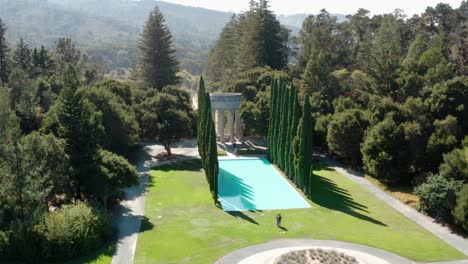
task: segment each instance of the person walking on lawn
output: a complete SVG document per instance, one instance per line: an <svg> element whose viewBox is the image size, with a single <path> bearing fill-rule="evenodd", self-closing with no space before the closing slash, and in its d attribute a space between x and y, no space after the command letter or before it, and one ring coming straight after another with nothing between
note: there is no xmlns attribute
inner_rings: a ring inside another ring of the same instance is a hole
<svg viewBox="0 0 468 264"><path fill-rule="evenodd" d="M278 213L276 217L277 226L280 227L281 227L281 223L282 219L281 213Z"/></svg>

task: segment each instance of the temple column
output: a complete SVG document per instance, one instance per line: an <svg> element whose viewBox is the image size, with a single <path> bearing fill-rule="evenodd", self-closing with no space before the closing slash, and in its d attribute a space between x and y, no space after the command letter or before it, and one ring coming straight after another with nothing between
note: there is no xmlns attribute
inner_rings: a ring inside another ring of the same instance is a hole
<svg viewBox="0 0 468 264"><path fill-rule="evenodd" d="M228 128L229 140L232 144L235 140L234 127L234 114L235 114L234 110L230 109L229 108L227 122L229 123L227 124Z"/></svg>
<svg viewBox="0 0 468 264"><path fill-rule="evenodd" d="M224 109L218 109L217 112L217 117L218 123L217 121L218 126L217 129L217 133L219 137L219 141L222 143L224 143Z"/></svg>
<svg viewBox="0 0 468 264"><path fill-rule="evenodd" d="M235 114L236 133L237 140L241 142L243 142L243 132L241 120L240 111L239 109L236 109Z"/></svg>

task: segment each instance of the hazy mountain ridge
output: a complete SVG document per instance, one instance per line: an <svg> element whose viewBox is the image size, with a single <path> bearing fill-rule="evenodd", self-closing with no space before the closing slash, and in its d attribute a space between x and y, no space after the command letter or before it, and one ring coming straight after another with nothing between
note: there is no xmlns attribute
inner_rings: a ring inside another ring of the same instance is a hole
<svg viewBox="0 0 468 264"><path fill-rule="evenodd" d="M137 40L150 11L158 4L165 16L169 27L173 34L177 51L177 56L181 62L181 68L186 69L195 74L201 73L209 51L214 45L221 31L233 13L219 11L170 3L161 1L147 0L135 1L127 0L0 0L0 16L8 28L6 36L10 43L15 43L19 38L23 38L32 48L43 44L49 47L60 37L70 37L88 54L91 62L107 64L107 70L132 67L134 63ZM279 20L295 32L299 31L306 14L298 14L289 16L279 15Z"/></svg>

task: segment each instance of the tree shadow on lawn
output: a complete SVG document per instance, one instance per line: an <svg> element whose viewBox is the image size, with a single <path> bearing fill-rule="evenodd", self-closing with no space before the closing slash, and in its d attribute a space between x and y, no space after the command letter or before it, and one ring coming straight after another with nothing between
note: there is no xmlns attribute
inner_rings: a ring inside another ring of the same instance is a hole
<svg viewBox="0 0 468 264"><path fill-rule="evenodd" d="M171 171L201 171L202 169L201 160L199 159L190 159L192 160L187 160L175 162L171 164L164 165L153 167L153 170L158 171L162 171L166 172Z"/></svg>
<svg viewBox="0 0 468 264"><path fill-rule="evenodd" d="M331 180L317 175L315 173L311 179L313 188L311 192L311 200L320 206L339 211L349 215L371 223L383 226L387 226L385 223L363 214L360 212L369 213L367 206L358 203L353 199L348 190L341 188L335 183Z"/></svg>
<svg viewBox="0 0 468 264"><path fill-rule="evenodd" d="M335 170L329 167L324 163L318 159L317 158L313 158L313 169L317 171L322 171L320 170L327 171L333 171Z"/></svg>
<svg viewBox="0 0 468 264"><path fill-rule="evenodd" d="M251 186L245 183L243 179L221 168L220 167L219 178L219 183L218 183L220 187L219 192L220 202L225 205L226 208L222 208L219 204L218 206L220 209L227 210L226 213L234 217L242 219L249 222L253 224L259 225L259 223L249 216L242 211L241 210L245 208L249 208L246 211L253 213L261 211L256 209L256 206L253 202L253 190Z"/></svg>
<svg viewBox="0 0 468 264"><path fill-rule="evenodd" d="M245 212L239 211L223 211L226 213L236 218L239 218L246 221L256 225L259 225L259 223L249 216L244 213Z"/></svg>
<svg viewBox="0 0 468 264"><path fill-rule="evenodd" d="M124 238L132 235L136 233L140 233L154 229L154 225L149 219L149 218L143 215L136 215L132 214L128 208L122 207L119 209L121 214L119 218L114 220L114 225L120 225L124 225L124 228L119 228L117 234L117 239L120 240ZM137 224L140 223L140 225Z"/></svg>

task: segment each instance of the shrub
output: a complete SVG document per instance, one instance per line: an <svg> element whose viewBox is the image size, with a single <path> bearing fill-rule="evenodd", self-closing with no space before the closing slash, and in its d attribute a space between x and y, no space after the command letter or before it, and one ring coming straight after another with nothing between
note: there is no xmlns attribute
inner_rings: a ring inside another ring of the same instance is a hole
<svg viewBox="0 0 468 264"><path fill-rule="evenodd" d="M369 122L365 120L363 112L359 110L352 109L347 111L335 114L332 121L328 124L327 139L328 145L331 151L339 155L344 158L349 159L353 165L357 164L361 159L360 146L363 140L365 130L366 130Z"/></svg>
<svg viewBox="0 0 468 264"><path fill-rule="evenodd" d="M0 231L0 257L4 257L8 251L9 245L9 238L6 232Z"/></svg>
<svg viewBox="0 0 468 264"><path fill-rule="evenodd" d="M456 206L453 212L453 216L456 223L463 227L467 232L468 230L468 184L465 184L463 188L458 194L457 203L456 201Z"/></svg>
<svg viewBox="0 0 468 264"><path fill-rule="evenodd" d="M444 222L450 222L452 218L451 213L456 204L457 193L462 187L462 182L444 178L444 177L438 175L434 175L429 177L427 181L415 189L415 194L420 197L420 206L422 211L435 218L436 220Z"/></svg>
<svg viewBox="0 0 468 264"><path fill-rule="evenodd" d="M100 210L92 207L86 203L78 202L78 203L67 205L57 211L46 215L42 222L36 227L36 231L42 236L42 249L44 258L53 259L58 259L71 257L88 253L98 248L110 237L112 230L110 218Z"/></svg>
<svg viewBox="0 0 468 264"><path fill-rule="evenodd" d="M443 155L444 162L440 165L439 170L439 174L444 177L447 178L464 181L464 183L468 183L468 147L461 149L455 149L451 152Z"/></svg>

